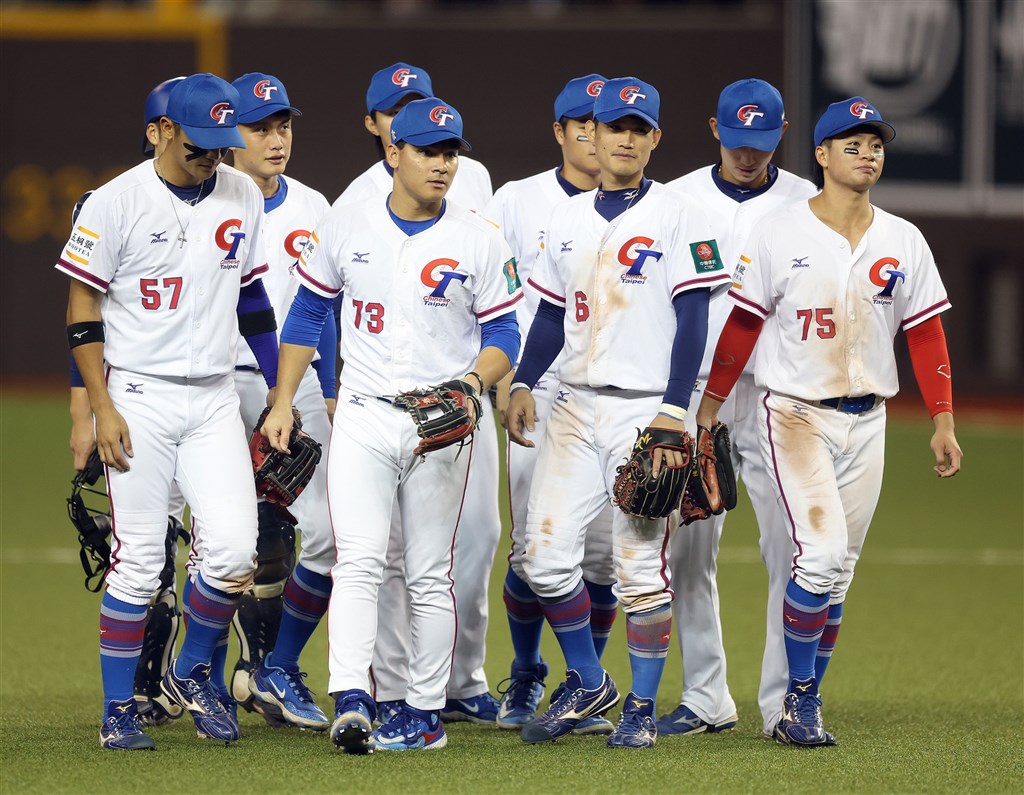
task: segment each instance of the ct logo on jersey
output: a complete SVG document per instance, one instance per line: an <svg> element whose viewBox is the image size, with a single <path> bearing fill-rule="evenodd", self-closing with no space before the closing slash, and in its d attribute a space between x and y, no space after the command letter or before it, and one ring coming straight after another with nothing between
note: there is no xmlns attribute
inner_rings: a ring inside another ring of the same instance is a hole
<svg viewBox="0 0 1024 795"><path fill-rule="evenodd" d="M265 102L270 100L272 96L272 92L280 89L276 86L275 86L268 80L260 80L253 87L253 92L256 97L261 99Z"/></svg>
<svg viewBox="0 0 1024 795"><path fill-rule="evenodd" d="M226 124L228 116L234 114L234 111L229 102L221 102L214 105L210 111L210 117L216 121L218 125Z"/></svg>
<svg viewBox="0 0 1024 795"><path fill-rule="evenodd" d="M751 127L756 118L763 118L765 114L758 110L758 105L754 104L749 104L739 108L737 112L737 118L744 123L744 127Z"/></svg>
<svg viewBox="0 0 1024 795"><path fill-rule="evenodd" d="M425 306L446 307L451 301L445 295L450 283L454 280L461 282L465 282L469 274L456 273L454 269L458 267L459 262L448 258L438 258L427 263L421 271L421 282L433 290L423 298Z"/></svg>
<svg viewBox="0 0 1024 795"><path fill-rule="evenodd" d="M590 96L595 97L599 96L606 81L596 80L588 84L586 88L586 93Z"/></svg>
<svg viewBox="0 0 1024 795"><path fill-rule="evenodd" d="M444 127L447 120L453 119L454 115L449 112L449 108L446 106L440 105L435 107L430 111L429 118L432 121L440 127Z"/></svg>
<svg viewBox="0 0 1024 795"><path fill-rule="evenodd" d="M228 270L239 267L238 250L246 235L241 230L241 219L230 219L220 224L215 233L215 245L227 253L220 263L221 269Z"/></svg>
<svg viewBox="0 0 1024 795"><path fill-rule="evenodd" d="M618 252L618 260L620 264L628 268L627 272L620 275L621 282L627 284L641 284L645 282L646 278L641 271L646 261L650 258L656 261L662 257L662 252L655 251L650 248L654 243L653 239L642 236L638 236L626 241Z"/></svg>
<svg viewBox="0 0 1024 795"><path fill-rule="evenodd" d="M885 257L875 262L869 272L869 277L872 284L883 289L878 293L874 295L872 300L875 305L891 305L894 299L893 293L899 283L905 281L907 277L905 273L898 270L900 260L890 257Z"/></svg>
<svg viewBox="0 0 1024 795"><path fill-rule="evenodd" d="M394 72L391 79L394 84L403 88L407 88L410 80L418 79L418 75L412 73L410 69L406 68L400 68Z"/></svg>
<svg viewBox="0 0 1024 795"><path fill-rule="evenodd" d="M850 109L851 114L862 120L866 119L868 114L875 114L876 111L863 101L858 101L851 104Z"/></svg>
<svg viewBox="0 0 1024 795"><path fill-rule="evenodd" d="M286 253L292 261L288 268L289 274L293 274L298 261L308 241L310 235L309 231L301 229L296 229L285 238L283 246Z"/></svg>
<svg viewBox="0 0 1024 795"><path fill-rule="evenodd" d="M620 98L629 105L634 105L637 99L646 99L646 95L641 93L640 92L640 86L625 86L620 92Z"/></svg>

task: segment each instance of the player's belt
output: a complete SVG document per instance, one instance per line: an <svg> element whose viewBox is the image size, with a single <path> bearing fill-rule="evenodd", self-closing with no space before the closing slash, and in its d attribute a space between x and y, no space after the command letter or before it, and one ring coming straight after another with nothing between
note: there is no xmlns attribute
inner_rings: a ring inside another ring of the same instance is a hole
<svg viewBox="0 0 1024 795"><path fill-rule="evenodd" d="M847 413L856 414L862 413L870 410L884 401L885 399L872 393L868 395L855 397L841 397L817 401L809 401L819 406L830 408Z"/></svg>
<svg viewBox="0 0 1024 795"><path fill-rule="evenodd" d="M257 373L263 372L258 367L246 365L239 365L234 369L237 371L243 371Z"/></svg>

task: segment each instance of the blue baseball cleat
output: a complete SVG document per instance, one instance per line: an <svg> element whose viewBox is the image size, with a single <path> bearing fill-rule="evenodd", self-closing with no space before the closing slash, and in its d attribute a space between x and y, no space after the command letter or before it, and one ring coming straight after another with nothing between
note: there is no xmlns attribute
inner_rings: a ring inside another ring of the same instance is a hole
<svg viewBox="0 0 1024 795"><path fill-rule="evenodd" d="M776 726L774 736L778 743L812 747L819 746L831 746L837 744L836 738L824 729L820 710L822 702L818 693L802 693L790 692L785 695L783 716Z"/></svg>
<svg viewBox="0 0 1024 795"><path fill-rule="evenodd" d="M601 715L593 715L582 720L573 728L572 733L578 735L607 735L612 733L614 729L614 725L608 719ZM566 682L561 682L552 694L551 699L552 704L560 698L566 687Z"/></svg>
<svg viewBox="0 0 1024 795"><path fill-rule="evenodd" d="M446 722L455 722L466 721L479 724L494 724L500 707L499 702L489 692L485 692L480 695L464 699L447 699L445 706L440 712L440 719Z"/></svg>
<svg viewBox="0 0 1024 795"><path fill-rule="evenodd" d="M275 706L280 710L281 718L288 724L299 728L320 731L326 730L330 724L326 716L315 702L311 692L303 681L306 675L297 668L287 669L270 665L268 661L272 655L268 655L249 680L249 689L256 699L262 703Z"/></svg>
<svg viewBox="0 0 1024 795"><path fill-rule="evenodd" d="M371 754L374 749L373 730L372 726L376 715L376 708L374 702L367 693L361 690L348 690L337 695L336 702L335 719L330 728L330 735L332 743L344 752L352 754Z"/></svg>
<svg viewBox="0 0 1024 795"><path fill-rule="evenodd" d="M655 746L657 735L657 730L654 718L655 703L653 699L645 699L631 693L627 696L622 713L614 730L607 740L607 747L634 748L650 748Z"/></svg>
<svg viewBox="0 0 1024 795"><path fill-rule="evenodd" d="M145 734L138 718L136 703L134 698L122 701L110 701L107 706L106 716L100 730L100 744L102 748L114 750L155 750L156 746L152 738Z"/></svg>
<svg viewBox="0 0 1024 795"><path fill-rule="evenodd" d="M526 743L536 743L550 741L569 733L583 720L594 715L603 715L619 701L619 694L608 673L604 672L601 684L596 689L587 689L583 687L581 678L575 670L568 670L564 691L546 712L522 728L521 737Z"/></svg>
<svg viewBox="0 0 1024 795"><path fill-rule="evenodd" d="M218 693L210 681L210 664L199 663L185 677L177 676L174 663L169 667L161 683L161 688L166 696L191 714L199 737L231 742L238 740L241 735L237 721L225 708L221 701Z"/></svg>
<svg viewBox="0 0 1024 795"><path fill-rule="evenodd" d="M373 736L377 750L399 751L440 749L446 746L447 738L438 712L415 709L405 705L393 719L375 731Z"/></svg>
<svg viewBox="0 0 1024 795"><path fill-rule="evenodd" d="M545 679L549 671L547 664L542 661L534 665L520 665L513 661L510 678L499 684L498 689L501 699L495 721L500 729L519 729L536 718L537 710L544 693ZM508 682L507 686L503 691L501 686Z"/></svg>
<svg viewBox="0 0 1024 795"><path fill-rule="evenodd" d="M382 725L391 721L405 704L405 700L385 700L376 702L376 718L374 723L375 727Z"/></svg>
<svg viewBox="0 0 1024 795"><path fill-rule="evenodd" d="M685 735L703 733L716 733L735 729L738 722L738 715L734 714L722 721L715 723L706 722L684 704L680 704L674 711L658 718L656 724L658 733L662 735Z"/></svg>

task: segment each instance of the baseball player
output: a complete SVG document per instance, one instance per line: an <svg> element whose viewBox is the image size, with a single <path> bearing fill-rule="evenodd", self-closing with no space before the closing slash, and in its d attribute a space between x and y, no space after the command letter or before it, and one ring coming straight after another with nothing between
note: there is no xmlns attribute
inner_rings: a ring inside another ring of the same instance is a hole
<svg viewBox="0 0 1024 795"><path fill-rule="evenodd" d="M325 612L331 587L330 570L335 560L334 541L326 500L326 467L318 467L302 495L287 511L271 502L259 502L259 535L254 590L243 596L234 622L242 651L232 682L233 695L245 706L255 698L270 723L276 723L278 715L288 725L324 731L330 723L315 702L298 667L299 656ZM291 105L285 85L276 76L253 72L243 75L231 83L239 93L238 127L246 147L232 151L234 167L254 180L263 195L265 216L263 234L270 269L261 278L278 318L284 318L299 285L292 275L300 251L330 204L320 193L283 174L291 153L294 117L302 114ZM326 448L336 396L336 327L326 323L312 365L302 378L294 403L302 417L303 429ZM266 403L266 391L257 360L247 348L240 348L234 375L245 429L254 428ZM302 534L301 553L295 566L295 519Z"/></svg>
<svg viewBox="0 0 1024 795"><path fill-rule="evenodd" d="M461 454L458 445L415 456L416 426L392 401L398 392L462 376L481 393L506 374L518 354L519 338L514 309L522 294L509 248L493 225L444 198L458 167L460 149L468 149L459 112L437 97L410 102L394 118L386 154L394 175L392 192L385 200L333 207L310 239L296 267L302 283L282 332L279 395L263 429L272 445L283 450L293 424L288 405L336 296L343 295L342 373L335 427L329 444L328 493L337 551L329 616L330 690L337 700L331 740L348 753L442 747L448 742L440 720L455 642L455 599L458 575L452 564L472 447ZM410 683L396 714L371 734L376 708L367 688L377 623L377 600L396 501L401 512L405 572L411 605Z"/></svg>
<svg viewBox="0 0 1024 795"><path fill-rule="evenodd" d="M180 488L205 539L203 558L192 561L194 584L185 598L192 619L178 657L161 683L166 697L191 713L199 735L230 742L239 738L238 723L209 681L213 651L252 576L256 535L255 488L232 379L239 327L265 367L268 387L276 381L276 336L265 320L270 304L258 278L266 268L261 256L262 203L252 180L220 163L228 147L244 145L236 129L237 90L211 74L197 74L179 82L171 92L159 130L167 145L159 158L141 163L98 189L85 204L56 267L71 277L68 311L68 337L96 419L97 448L104 463L112 516L113 552L100 612L100 663L105 697L100 745L119 750L151 749L155 745L140 727L131 690L148 607L164 564L168 501L172 482Z"/></svg>
<svg viewBox="0 0 1024 795"><path fill-rule="evenodd" d="M562 152L562 165L522 180L509 182L497 191L483 214L499 226L516 257L520 279L528 279L548 242L544 231L552 208L569 197L597 188L600 170L594 147L586 131L586 122L592 118L594 101L607 79L597 73L570 80L555 99L553 132ZM522 563L529 497L537 449L509 444L506 449L509 496L512 516L511 547L503 595L515 654L508 683L503 692L496 722L500 728L518 729L535 718L549 668L539 655L544 616L537 598L526 581ZM596 652L601 656L619 605L611 590L615 575L611 568L611 506L607 506L587 530L582 575L591 601L591 626ZM552 367L544 374L533 391L535 403L535 426L530 438L537 442L542 439L551 407L560 389ZM527 333L539 300L536 292L528 290L516 313L522 335ZM614 726L602 716L594 715L577 724L574 733L610 733ZM508 378L498 386L498 410L503 413L508 404Z"/></svg>
<svg viewBox="0 0 1024 795"><path fill-rule="evenodd" d="M725 263L737 263L751 229L758 220L783 205L812 196L816 191L812 184L770 163L787 126L782 98L774 87L763 80L745 79L726 86L719 96L716 115L708 120L712 134L719 143L720 159L715 165L702 167L671 182L667 186L696 198L707 210ZM672 535L672 588L677 596L672 606L683 660L683 691L678 708L658 720L659 735L719 732L737 726L736 705L728 689L719 607L716 560L726 513L684 527ZM784 568L791 557L787 532L779 529L784 519L776 504L767 471L762 467L757 437L756 406L760 391L754 386L752 368L746 368L720 417L730 426L734 468L744 481L761 529L761 552L769 570ZM767 632L760 700L769 735L780 715L782 699L788 681L784 648L778 618L781 609L785 580L769 588ZM693 399L699 400L710 369L712 354L731 307L724 290L711 300L708 341ZM687 418L687 430L696 434L693 412Z"/></svg>
<svg viewBox="0 0 1024 795"><path fill-rule="evenodd" d="M549 244L528 281L542 296L512 388L506 422L511 440L530 446L522 431L534 429L535 405L531 390L557 356L561 398L554 401L539 454L529 502L523 568L562 649L568 668L566 689L543 715L523 727L521 737L531 743L551 740L572 730L581 719L606 712L619 701L618 691L597 657L589 625L591 606L580 568L583 530L609 504L617 468L630 453L638 426L681 431L706 340L710 292L730 281L709 224L697 202L644 178L644 170L661 137L658 121L660 98L655 87L633 76L608 80L597 98L587 130L596 147L601 187L568 199L552 210L545 237ZM614 592L626 612L632 686L620 718L607 743L610 747L652 747L656 741L655 698L670 638L672 596L667 556L669 521L643 519L612 510ZM654 476L665 466L682 466L680 452L657 450Z"/></svg>
<svg viewBox="0 0 1024 795"><path fill-rule="evenodd" d="M836 642L846 596L880 492L884 452L885 402L898 391L893 337L903 327L919 385L936 427L930 443L939 477L948 478L959 472L962 455L954 434L950 367L940 316L950 305L929 248L916 227L870 204L869 193L882 173L886 145L896 131L868 101L855 97L831 104L814 127L816 174L822 193L770 213L751 231L729 295L734 306L720 338L696 421L710 428L758 340L754 381L766 390L758 405L760 449L791 538L789 573L781 615L790 679L775 736L779 742L810 746L835 744L835 738L823 728L819 688Z"/></svg>
<svg viewBox="0 0 1024 795"><path fill-rule="evenodd" d="M481 423L476 435L462 522L475 530L458 535L455 552L456 589L455 594L459 619L455 655L443 720L494 724L499 704L490 693L484 667L488 613L488 589L490 573L502 531L498 499L498 453L497 432L489 396L483 394ZM409 685L409 613L408 594L402 566L401 510L394 511L391 544L380 594L380 617L372 671L372 684L380 715L386 717L396 711ZM366 129L373 135L383 158L383 141L387 141L395 114L410 101L432 95L431 79L424 69L400 62L374 73L367 94ZM458 170L452 180L447 200L474 211L481 212L491 197L490 175L480 163L460 153ZM355 180L339 197L334 206L373 200L383 202L392 188L391 167L384 158Z"/></svg>

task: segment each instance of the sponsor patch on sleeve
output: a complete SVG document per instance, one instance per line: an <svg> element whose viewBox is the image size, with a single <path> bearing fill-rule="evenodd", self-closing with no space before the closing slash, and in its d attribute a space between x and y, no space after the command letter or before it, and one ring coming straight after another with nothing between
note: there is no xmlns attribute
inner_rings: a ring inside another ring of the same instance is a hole
<svg viewBox="0 0 1024 795"><path fill-rule="evenodd" d="M71 261L83 265L88 264L100 238L98 234L78 224L73 230L65 250L66 254Z"/></svg>
<svg viewBox="0 0 1024 795"><path fill-rule="evenodd" d="M695 268L698 273L704 273L722 270L724 266L721 259L716 240L711 240L698 242L690 244L691 253Z"/></svg>
<svg viewBox="0 0 1024 795"><path fill-rule="evenodd" d="M521 283L517 271L515 258L514 257L504 263L504 273L506 280L508 293L513 294L517 289L521 288Z"/></svg>

